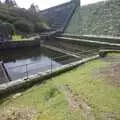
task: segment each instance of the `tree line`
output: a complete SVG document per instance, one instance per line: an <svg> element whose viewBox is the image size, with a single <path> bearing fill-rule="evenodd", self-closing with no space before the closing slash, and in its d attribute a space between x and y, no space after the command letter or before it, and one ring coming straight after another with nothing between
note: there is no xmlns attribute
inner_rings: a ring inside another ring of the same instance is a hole
<svg viewBox="0 0 120 120"><path fill-rule="evenodd" d="M2 38L6 36L7 38L5 39L11 39L11 36L14 34L20 34L24 35L34 33L40 33L50 29L48 25L44 22L40 16L39 7L37 5L31 4L30 8L28 10L24 8L19 8L15 1L16 0L6 0L3 2L0 1L0 36L2 36Z"/></svg>

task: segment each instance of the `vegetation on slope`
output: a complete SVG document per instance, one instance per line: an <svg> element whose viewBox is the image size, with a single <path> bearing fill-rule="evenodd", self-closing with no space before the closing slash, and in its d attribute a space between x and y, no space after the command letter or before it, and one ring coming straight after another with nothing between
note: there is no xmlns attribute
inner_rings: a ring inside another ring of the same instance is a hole
<svg viewBox="0 0 120 120"><path fill-rule="evenodd" d="M119 81L120 74L119 69L120 61L119 63L120 54L109 54L107 57L92 61L85 64L76 69L70 71L61 75L51 79L38 86L36 86L22 93L19 93L10 97L10 98L3 101L1 101L0 108L0 116L1 120L6 120L8 119L13 120L18 119L16 120L23 119L30 120L32 116L34 120L86 120L105 120L112 119L119 120L120 118L120 101L119 103L120 97L120 79ZM110 73L112 72L113 74ZM117 76L118 78L115 77Z"/></svg>
<svg viewBox="0 0 120 120"><path fill-rule="evenodd" d="M0 6L0 26L4 26L5 29L7 34L3 35L6 36L7 36L8 32L8 27L3 24L7 24L12 27L11 28L12 33L23 34L23 35L33 33L39 33L44 31L48 29L49 28L44 21L43 22L38 11L35 11L35 9L33 5L31 5L31 8L27 10L23 8L19 8L18 6L10 6L10 5L5 3L1 3ZM4 33L3 29L0 29L0 33L2 34Z"/></svg>
<svg viewBox="0 0 120 120"><path fill-rule="evenodd" d="M79 6L71 19L67 28L65 32L65 33L85 35L103 35L116 36L120 36L120 4L120 0L107 0L109 1L102 2L98 2L98 3L80 7Z"/></svg>

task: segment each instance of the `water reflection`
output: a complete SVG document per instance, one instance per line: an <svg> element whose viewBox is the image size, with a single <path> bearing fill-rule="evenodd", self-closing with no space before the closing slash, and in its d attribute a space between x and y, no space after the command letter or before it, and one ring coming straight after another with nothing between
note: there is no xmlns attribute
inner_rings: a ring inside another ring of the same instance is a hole
<svg viewBox="0 0 120 120"><path fill-rule="evenodd" d="M51 51L44 48L41 48L37 47L35 48L19 49L15 49L7 51L4 51L0 52L0 59L4 61L6 69L7 69L8 73L10 76L12 80L16 80L20 78L23 78L29 75L38 74L36 73L44 72L51 69L52 66L52 69L59 67L62 65L75 60L75 58L68 56L64 56L65 55L57 52L55 52ZM61 59L58 58L61 56L63 56L65 57ZM57 59L52 59L55 58Z"/></svg>

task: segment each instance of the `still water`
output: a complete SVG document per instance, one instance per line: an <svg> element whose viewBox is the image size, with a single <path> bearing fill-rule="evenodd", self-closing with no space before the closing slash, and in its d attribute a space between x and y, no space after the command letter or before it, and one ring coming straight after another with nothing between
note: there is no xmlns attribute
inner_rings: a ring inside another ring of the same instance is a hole
<svg viewBox="0 0 120 120"><path fill-rule="evenodd" d="M76 60L77 59L69 56L64 55L64 54L48 50L48 49L37 47L33 47L35 48L28 48L16 49L8 50L0 52L0 58L4 63L6 69L11 79L12 80L16 80L18 79L27 77L31 75L38 74L39 72L39 74L47 71L61 66L68 63L72 62Z"/></svg>

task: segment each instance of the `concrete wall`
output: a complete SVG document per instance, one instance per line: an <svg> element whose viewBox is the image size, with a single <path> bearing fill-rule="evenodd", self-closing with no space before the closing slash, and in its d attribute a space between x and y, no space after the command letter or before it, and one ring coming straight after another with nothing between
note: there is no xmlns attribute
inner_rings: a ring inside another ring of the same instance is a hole
<svg viewBox="0 0 120 120"><path fill-rule="evenodd" d="M9 42L0 43L0 49L5 49L14 48L27 47L36 46L40 46L40 40L28 40L30 41L27 40L25 41L7 41Z"/></svg>
<svg viewBox="0 0 120 120"><path fill-rule="evenodd" d="M2 62L0 62L0 84L5 83L10 81L10 79L4 66Z"/></svg>

